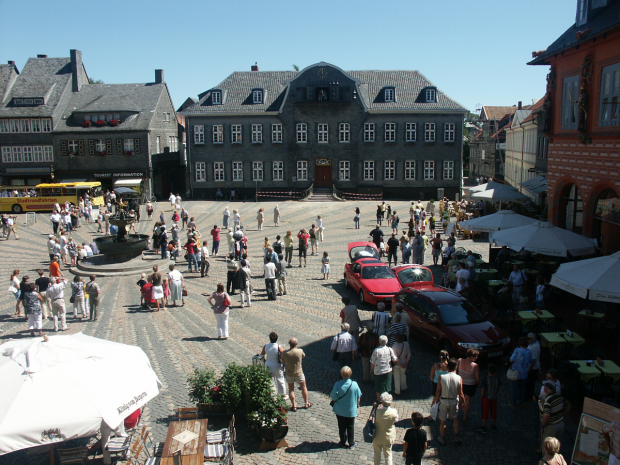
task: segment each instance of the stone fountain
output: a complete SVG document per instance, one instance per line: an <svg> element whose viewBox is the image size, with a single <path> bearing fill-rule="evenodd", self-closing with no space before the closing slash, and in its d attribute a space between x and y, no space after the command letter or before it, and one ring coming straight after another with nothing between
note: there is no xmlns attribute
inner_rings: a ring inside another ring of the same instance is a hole
<svg viewBox="0 0 620 465"><path fill-rule="evenodd" d="M109 262L122 262L130 260L140 255L147 247L149 235L140 234L128 234L126 227L135 221L135 217L130 215L125 210L121 210L109 218L108 222L112 225L117 226L118 230L116 235L108 235L101 237L95 238L95 243L100 252L107 258Z"/></svg>

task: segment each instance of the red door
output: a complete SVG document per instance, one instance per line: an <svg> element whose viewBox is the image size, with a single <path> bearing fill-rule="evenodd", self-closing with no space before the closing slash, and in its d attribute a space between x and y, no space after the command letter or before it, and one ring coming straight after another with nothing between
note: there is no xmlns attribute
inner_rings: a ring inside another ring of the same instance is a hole
<svg viewBox="0 0 620 465"><path fill-rule="evenodd" d="M319 188L332 188L332 167L331 160L327 159L317 159L315 162L315 176L314 187Z"/></svg>

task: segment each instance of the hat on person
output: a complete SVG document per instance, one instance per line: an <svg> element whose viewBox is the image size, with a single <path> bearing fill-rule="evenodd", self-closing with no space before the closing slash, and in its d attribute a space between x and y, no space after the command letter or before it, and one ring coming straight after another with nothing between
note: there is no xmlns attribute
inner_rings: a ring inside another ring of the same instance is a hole
<svg viewBox="0 0 620 465"><path fill-rule="evenodd" d="M550 391L554 392L556 391L556 387L555 383L551 382L546 382L543 384L545 388L549 389Z"/></svg>
<svg viewBox="0 0 620 465"><path fill-rule="evenodd" d="M49 234L48 237L48 238L52 239L50 238L54 238L54 235L53 234Z"/></svg>
<svg viewBox="0 0 620 465"><path fill-rule="evenodd" d="M161 229L166 229L166 225L161 225Z"/></svg>

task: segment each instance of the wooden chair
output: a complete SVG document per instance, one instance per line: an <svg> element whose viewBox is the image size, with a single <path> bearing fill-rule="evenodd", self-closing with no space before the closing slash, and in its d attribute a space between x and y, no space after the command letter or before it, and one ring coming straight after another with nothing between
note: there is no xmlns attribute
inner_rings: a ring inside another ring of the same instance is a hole
<svg viewBox="0 0 620 465"><path fill-rule="evenodd" d="M165 442L153 442L149 436L149 431L144 426L140 435L141 440L146 452L149 457L154 458L161 457L162 455L165 444ZM149 448L153 452L149 453Z"/></svg>
<svg viewBox="0 0 620 465"><path fill-rule="evenodd" d="M128 455L127 457L128 461L129 462L133 465L140 465L140 457L143 447L143 445L138 443L140 442L138 441L135 443L140 445L134 450L133 446L132 449ZM147 461L145 461L144 465L156 465L160 462L149 462L147 458Z"/></svg>
<svg viewBox="0 0 620 465"><path fill-rule="evenodd" d="M554 368L558 365L563 361L568 360L575 359L579 354L571 343L559 343L550 348L550 352L552 356L552 365Z"/></svg>
<svg viewBox="0 0 620 465"><path fill-rule="evenodd" d="M228 427L218 431L207 433L205 451L204 449L205 462L215 462L226 465L233 465L234 449L234 444L236 440L235 419L234 415L233 415Z"/></svg>
<svg viewBox="0 0 620 465"><path fill-rule="evenodd" d="M537 335L543 332L547 332L548 330L547 326L545 324L542 320L534 320L527 322L525 326L526 330L526 334L531 332L537 334Z"/></svg>
<svg viewBox="0 0 620 465"><path fill-rule="evenodd" d="M76 447L75 448L61 449L57 449L59 457L59 463L63 465L80 464L92 463L88 458L88 447Z"/></svg>
<svg viewBox="0 0 620 465"><path fill-rule="evenodd" d="M554 317L546 321L545 324L551 332L566 332L567 328L567 327L562 318L558 317Z"/></svg>
<svg viewBox="0 0 620 465"><path fill-rule="evenodd" d="M108 443L106 448L110 454L116 457L120 457L121 460L127 460L127 454L129 450L132 439L132 435L125 437L116 437L109 439ZM137 447L135 442L132 447L133 448ZM136 442L140 441L139 437Z"/></svg>
<svg viewBox="0 0 620 465"><path fill-rule="evenodd" d="M178 420L184 420L199 419L200 417L200 412L198 408L196 407L187 407L185 408L178 408L177 411L177 416Z"/></svg>
<svg viewBox="0 0 620 465"><path fill-rule="evenodd" d="M608 359L604 350L592 345L589 345L579 350L581 360L595 360L600 357L602 360Z"/></svg>
<svg viewBox="0 0 620 465"><path fill-rule="evenodd" d="M607 308L605 304L605 303L598 301L590 301L587 306L588 310L598 313L601 313L606 314Z"/></svg>
<svg viewBox="0 0 620 465"><path fill-rule="evenodd" d="M600 377L593 378L592 380L585 384L583 386L587 396L596 400L600 400L612 393L613 379L610 377L601 375Z"/></svg>

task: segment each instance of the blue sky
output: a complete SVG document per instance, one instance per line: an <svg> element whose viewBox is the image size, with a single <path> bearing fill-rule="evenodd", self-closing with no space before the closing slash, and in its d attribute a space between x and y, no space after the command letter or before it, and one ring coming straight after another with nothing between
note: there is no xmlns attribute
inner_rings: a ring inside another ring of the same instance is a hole
<svg viewBox="0 0 620 465"><path fill-rule="evenodd" d="M73 0L0 0L0 17L4 18L0 34L0 63L15 60L19 70L29 58L44 53L51 57L67 57L71 48L81 49L88 76L109 83L153 82L155 68L163 69L175 106L180 106L186 98L215 86L233 71L246 71L257 61L261 70L291 70L293 63L302 68L325 60L345 70L382 69L417 69L452 98L473 111L477 105L511 105L521 101L526 104L543 96L548 66L527 66L532 51L545 49L574 22L576 0L467 1L463 0L357 1L342 0L288 1L212 1L116 0L80 2Z"/></svg>

